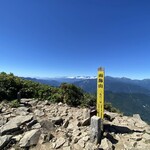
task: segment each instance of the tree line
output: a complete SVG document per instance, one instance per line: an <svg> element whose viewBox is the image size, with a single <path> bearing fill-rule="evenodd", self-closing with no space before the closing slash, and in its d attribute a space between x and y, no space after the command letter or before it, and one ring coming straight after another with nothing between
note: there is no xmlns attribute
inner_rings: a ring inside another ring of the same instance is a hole
<svg viewBox="0 0 150 150"><path fill-rule="evenodd" d="M1 72L0 75L0 101L7 100L7 101L11 101L17 99L17 95L18 91L20 93L22 98L34 98L40 100L47 100L53 103L58 102L56 103L60 102L65 103L71 106L86 106L84 107L96 106L96 94L90 94L85 92L80 88L72 84L64 83L62 83L59 87L55 87L28 80L16 76L12 73L10 73L8 74L4 72ZM111 111L117 111L112 106L110 103L105 103L105 108L110 110Z"/></svg>

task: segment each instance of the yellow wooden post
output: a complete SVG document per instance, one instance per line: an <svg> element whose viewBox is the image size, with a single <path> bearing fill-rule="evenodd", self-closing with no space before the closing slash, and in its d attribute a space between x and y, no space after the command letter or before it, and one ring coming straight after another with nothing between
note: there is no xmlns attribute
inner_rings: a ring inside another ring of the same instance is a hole
<svg viewBox="0 0 150 150"><path fill-rule="evenodd" d="M105 77L104 73L104 69L101 67L99 68L98 69L97 84L97 116L101 118L102 120L104 117L104 75Z"/></svg>
<svg viewBox="0 0 150 150"><path fill-rule="evenodd" d="M100 144L101 142L103 130L103 126L104 110L104 75L105 77L104 73L104 69L101 67L102 68L98 68L97 84L97 101L96 105L97 109L97 116L93 116L91 119L91 136L90 138L93 143L94 141L95 139L97 144L99 143Z"/></svg>

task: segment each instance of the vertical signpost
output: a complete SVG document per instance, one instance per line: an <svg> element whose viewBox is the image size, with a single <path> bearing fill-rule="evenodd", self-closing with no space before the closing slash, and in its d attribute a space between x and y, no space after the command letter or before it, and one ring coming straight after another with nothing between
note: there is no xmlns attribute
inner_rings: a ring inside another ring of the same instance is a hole
<svg viewBox="0 0 150 150"><path fill-rule="evenodd" d="M97 116L101 118L101 129L103 129L102 121L104 117L104 69L101 67L99 68L98 69L97 84Z"/></svg>
<svg viewBox="0 0 150 150"><path fill-rule="evenodd" d="M104 70L101 66L101 68L98 68L97 84L97 107L96 105L97 109L97 116L93 116L91 119L91 126L90 124L91 130L91 138L90 136L91 142L94 142L96 140L97 145L99 143L101 143L102 133L103 129L103 125L104 111Z"/></svg>

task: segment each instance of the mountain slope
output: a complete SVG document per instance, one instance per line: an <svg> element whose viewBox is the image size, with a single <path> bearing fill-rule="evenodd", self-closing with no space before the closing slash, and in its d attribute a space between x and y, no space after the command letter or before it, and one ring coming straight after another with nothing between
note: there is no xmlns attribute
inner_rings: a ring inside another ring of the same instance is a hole
<svg viewBox="0 0 150 150"><path fill-rule="evenodd" d="M111 91L117 93L117 92L130 93L141 93L145 94L150 95L150 90L145 88L146 87L143 87L139 85L135 84L131 82L124 82L120 80L110 77L105 77L105 90L107 91ZM96 92L97 88L97 80L95 79L85 79L87 80L82 80L72 83L75 84L75 85L80 87L87 92L94 93Z"/></svg>
<svg viewBox="0 0 150 150"><path fill-rule="evenodd" d="M150 113L150 96L144 94L136 93L129 93L131 94L125 93L115 93L108 91L106 91L105 94L105 98L106 102L111 102L113 106L117 108L126 115L140 114L141 118L146 121L150 123L150 117L149 119Z"/></svg>

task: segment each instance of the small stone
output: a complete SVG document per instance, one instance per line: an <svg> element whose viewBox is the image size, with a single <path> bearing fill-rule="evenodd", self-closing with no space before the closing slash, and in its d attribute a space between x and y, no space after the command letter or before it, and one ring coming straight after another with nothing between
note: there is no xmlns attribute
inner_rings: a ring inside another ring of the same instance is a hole
<svg viewBox="0 0 150 150"><path fill-rule="evenodd" d="M78 143L83 149L85 147L85 143L83 139L80 139L78 142Z"/></svg>
<svg viewBox="0 0 150 150"><path fill-rule="evenodd" d="M55 148L56 147L56 143L52 143L52 147Z"/></svg>
<svg viewBox="0 0 150 150"><path fill-rule="evenodd" d="M47 100L45 100L43 104L44 105L50 105L50 102Z"/></svg>
<svg viewBox="0 0 150 150"><path fill-rule="evenodd" d="M19 101L22 103L27 103L33 100L34 99L29 99L23 98Z"/></svg>
<svg viewBox="0 0 150 150"><path fill-rule="evenodd" d="M77 119L76 121L74 121L70 123L69 124L67 128L68 129L72 130L80 128L78 127L82 125L81 124Z"/></svg>
<svg viewBox="0 0 150 150"><path fill-rule="evenodd" d="M35 124L37 123L37 120L31 120L30 122L26 123L27 127L30 128Z"/></svg>
<svg viewBox="0 0 150 150"><path fill-rule="evenodd" d="M22 137L22 135L17 135L12 138L13 139L18 142L19 142Z"/></svg>
<svg viewBox="0 0 150 150"><path fill-rule="evenodd" d="M84 139L82 140L86 142L91 138L89 136L86 136L81 139Z"/></svg>
<svg viewBox="0 0 150 150"><path fill-rule="evenodd" d="M40 123L41 126L44 132L54 131L52 130L54 130L54 126L52 122L53 121L47 120L42 120Z"/></svg>
<svg viewBox="0 0 150 150"><path fill-rule="evenodd" d="M133 114L133 117L139 120L142 120L139 114Z"/></svg>
<svg viewBox="0 0 150 150"><path fill-rule="evenodd" d="M79 129L75 129L74 131L73 129L73 136L75 137L81 135L81 131Z"/></svg>
<svg viewBox="0 0 150 150"><path fill-rule="evenodd" d="M107 119L108 121L112 121L117 117L121 115L117 113L113 113L111 112L105 111L104 114L105 119Z"/></svg>
<svg viewBox="0 0 150 150"><path fill-rule="evenodd" d="M33 125L32 128L33 129L37 129L41 128L41 127L40 123L37 123Z"/></svg>
<svg viewBox="0 0 150 150"><path fill-rule="evenodd" d="M62 106L63 104L64 103L60 102L59 101L58 106Z"/></svg>
<svg viewBox="0 0 150 150"><path fill-rule="evenodd" d="M50 133L44 133L46 134L42 133L40 137L40 143L42 144L46 142L49 142L54 136Z"/></svg>
<svg viewBox="0 0 150 150"><path fill-rule="evenodd" d="M44 114L43 110L39 110L37 109L34 111L35 115L40 117L44 116Z"/></svg>
<svg viewBox="0 0 150 150"><path fill-rule="evenodd" d="M90 110L86 108L84 109L83 110L83 119L91 118L90 117Z"/></svg>
<svg viewBox="0 0 150 150"><path fill-rule="evenodd" d="M55 118L51 118L52 122L56 125L62 125L63 123L63 119L60 117L53 117Z"/></svg>
<svg viewBox="0 0 150 150"><path fill-rule="evenodd" d="M63 125L64 128L67 128L69 124L69 119L65 119Z"/></svg>
<svg viewBox="0 0 150 150"><path fill-rule="evenodd" d="M65 142L66 140L62 137L61 137L57 139L55 143L56 144L55 148L57 149L61 147Z"/></svg>
<svg viewBox="0 0 150 150"><path fill-rule="evenodd" d="M77 143L79 141L80 137L75 137L72 139L73 143Z"/></svg>
<svg viewBox="0 0 150 150"><path fill-rule="evenodd" d="M110 148L108 142L109 141L105 138L103 139L102 139L100 147L105 150L108 150Z"/></svg>
<svg viewBox="0 0 150 150"><path fill-rule="evenodd" d="M11 116L11 114L7 114L3 116L5 117L4 118L8 119L8 121ZM15 114L15 116L16 116L16 115Z"/></svg>
<svg viewBox="0 0 150 150"><path fill-rule="evenodd" d="M2 109L1 109L2 114L3 113L7 110L4 106Z"/></svg>

